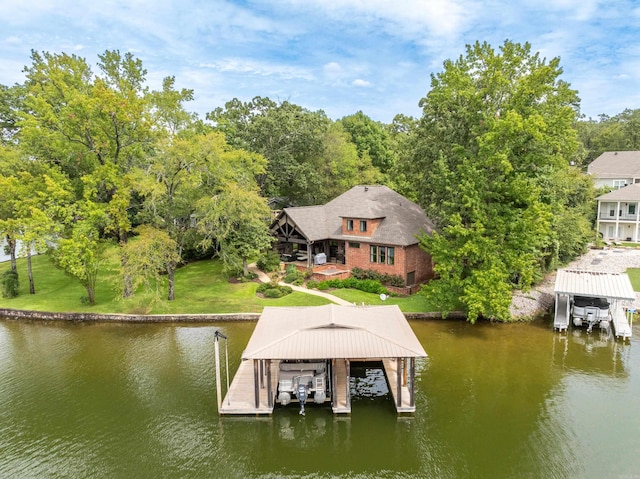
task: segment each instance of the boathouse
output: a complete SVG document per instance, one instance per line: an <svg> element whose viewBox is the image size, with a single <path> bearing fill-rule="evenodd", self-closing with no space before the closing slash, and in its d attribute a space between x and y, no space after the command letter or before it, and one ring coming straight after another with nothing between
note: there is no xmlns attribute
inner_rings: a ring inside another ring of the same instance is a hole
<svg viewBox="0 0 640 479"><path fill-rule="evenodd" d="M316 363L324 361L328 364L328 395L326 401L331 403L332 410L335 414L352 412L349 384L351 362L381 361L398 413L411 413L416 411L414 398L416 359L426 357L426 353L403 314L397 306L343 306L330 304L316 307L265 307L243 354L241 363L219 411L220 414L271 414L278 399L277 392L283 362L290 364L309 362Z"/></svg>
<svg viewBox="0 0 640 479"><path fill-rule="evenodd" d="M557 272L554 291L555 295L555 306L554 329L561 331L567 331L570 324L574 327L586 327L589 333L596 327L601 330L608 331L611 326L616 337L625 338L631 338L632 330L629 309L633 306L636 296L627 273L611 273L583 270L561 270Z"/></svg>

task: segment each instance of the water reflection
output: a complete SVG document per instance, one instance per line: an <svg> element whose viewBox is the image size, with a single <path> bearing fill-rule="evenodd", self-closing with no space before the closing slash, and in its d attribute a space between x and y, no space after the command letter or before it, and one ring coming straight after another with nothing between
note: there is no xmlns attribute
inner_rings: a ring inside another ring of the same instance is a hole
<svg viewBox="0 0 640 479"><path fill-rule="evenodd" d="M637 327L630 345L583 333L562 335L552 332L549 322L509 325L433 321L411 323L430 357L416 363L416 415L398 418L380 368L371 363L355 364L351 387L353 397L351 417L334 416L328 406L310 404L304 417L294 408L277 408L271 418L218 418L212 338L219 327L228 338L230 371L235 370L255 324L181 325L49 324L0 321L0 470L0 477L339 477L362 478L385 477L613 477L630 475L639 470L640 428L640 347Z"/></svg>

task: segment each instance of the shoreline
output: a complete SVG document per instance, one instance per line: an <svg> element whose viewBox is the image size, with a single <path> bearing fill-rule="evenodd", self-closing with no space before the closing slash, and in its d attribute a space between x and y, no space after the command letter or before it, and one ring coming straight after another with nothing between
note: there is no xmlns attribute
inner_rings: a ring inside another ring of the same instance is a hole
<svg viewBox="0 0 640 479"><path fill-rule="evenodd" d="M186 314L162 314L148 315L75 312L54 312L0 308L0 318L13 320L56 321L81 322L141 323L209 323L235 321L257 321L261 313ZM543 317L551 312L555 301L554 291L556 271L546 276L544 280L527 292L514 291L510 309L514 322L528 321ZM600 250L592 249L577 259L562 268L619 273L625 272L629 268L640 268L640 249L608 247ZM407 312L403 313L408 320L444 319L465 320L465 315L460 312L452 312L445 318L438 312ZM636 300L626 306L640 309L640 293L636 293Z"/></svg>

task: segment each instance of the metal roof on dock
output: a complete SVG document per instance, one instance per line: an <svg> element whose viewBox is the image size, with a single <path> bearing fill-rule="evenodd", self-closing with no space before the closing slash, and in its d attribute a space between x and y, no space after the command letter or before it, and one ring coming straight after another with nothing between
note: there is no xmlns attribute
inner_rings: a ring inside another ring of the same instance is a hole
<svg viewBox="0 0 640 479"><path fill-rule="evenodd" d="M397 306L343 306L331 304L317 307L265 307L241 359L267 359L296 360L329 358L362 359L370 358L427 357L426 353L403 314Z"/></svg>
<svg viewBox="0 0 640 479"><path fill-rule="evenodd" d="M627 300L635 300L636 296L628 276L626 273L611 273L583 270L558 270L556 278L554 290L556 294L565 294L589 297L594 297Z"/></svg>

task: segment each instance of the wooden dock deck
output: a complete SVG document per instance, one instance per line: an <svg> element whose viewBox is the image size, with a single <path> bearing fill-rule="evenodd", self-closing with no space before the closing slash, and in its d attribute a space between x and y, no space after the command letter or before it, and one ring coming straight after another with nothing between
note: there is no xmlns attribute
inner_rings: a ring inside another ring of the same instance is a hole
<svg viewBox="0 0 640 479"><path fill-rule="evenodd" d="M257 415L272 414L275 402L274 396L270 406L268 401L266 378L264 380L264 384L259 389L259 406L256 408L255 399L254 374L254 366L253 361L242 361L235 375L227 393L222 403L219 414L224 415L248 415L253 414ZM278 361L273 361L272 366L271 381L272 385L271 390L273 395L275 396L277 387L277 381Z"/></svg>
<svg viewBox="0 0 640 479"><path fill-rule="evenodd" d="M347 369L349 367L347 361L343 359L336 359L333 372L336 380L334 384L335 389L334 393L336 398L335 404L332 405L332 411L336 414L351 414L351 403L350 399Z"/></svg>
<svg viewBox="0 0 640 479"><path fill-rule="evenodd" d="M556 295L556 305L554 323L554 328L560 332L568 330L569 322L568 306L569 296L567 295Z"/></svg>
<svg viewBox="0 0 640 479"><path fill-rule="evenodd" d="M617 308L613 314L613 320L612 320L614 331L615 336L625 339L629 338L630 339L632 335L632 328L628 321L627 316L622 308Z"/></svg>
<svg viewBox="0 0 640 479"><path fill-rule="evenodd" d="M382 361L390 390L392 394L395 406L398 413L413 413L416 411L415 404L411 405L410 389L405 385L401 386L401 406L398 405L398 361L394 359L383 359Z"/></svg>

